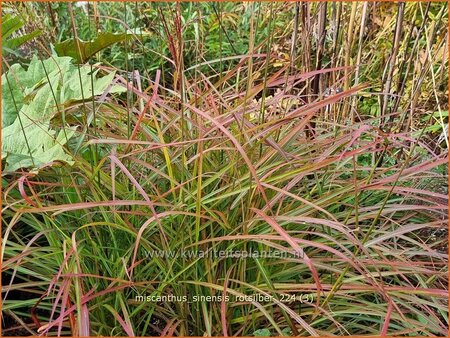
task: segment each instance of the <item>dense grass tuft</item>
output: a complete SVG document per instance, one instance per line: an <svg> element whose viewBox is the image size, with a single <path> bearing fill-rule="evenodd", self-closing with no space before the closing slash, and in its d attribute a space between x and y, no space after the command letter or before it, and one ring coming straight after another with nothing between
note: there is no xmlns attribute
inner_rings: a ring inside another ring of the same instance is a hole
<svg viewBox="0 0 450 338"><path fill-rule="evenodd" d="M161 46L141 34L101 52L89 64L103 76L116 72L110 86L101 95L58 103L51 121L52 130L68 128L75 134L63 147L73 160L73 165L61 162L3 173L2 312L8 323L3 333L63 335L148 336L352 335L443 336L448 333L447 176L447 106L442 85L447 80L448 62L442 51L447 40L447 4L408 3L398 4L364 3L265 3L103 4L90 4L91 21L74 7L71 27L56 24L57 14L66 4L49 4L54 23L42 21L62 37L78 30L83 39L98 28L139 28L156 21ZM8 9L44 15L41 5L31 3ZM123 22L114 26L107 14L119 16ZM408 22L415 34L397 29ZM380 45L392 52L381 56ZM13 60L4 60L8 71Z"/></svg>

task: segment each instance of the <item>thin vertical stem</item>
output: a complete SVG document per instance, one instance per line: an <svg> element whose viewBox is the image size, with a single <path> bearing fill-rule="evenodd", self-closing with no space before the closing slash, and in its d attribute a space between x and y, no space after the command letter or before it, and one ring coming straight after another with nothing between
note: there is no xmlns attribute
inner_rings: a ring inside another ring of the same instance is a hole
<svg viewBox="0 0 450 338"><path fill-rule="evenodd" d="M393 77L395 67L397 60L397 55L401 39L404 13L405 3L403 2L399 2L396 23L394 39L391 54L389 60L389 70L387 74L387 78L385 82L383 92L384 92L383 97L381 109L381 123L385 123L385 116L388 111L388 106L391 100L391 94L390 94Z"/></svg>

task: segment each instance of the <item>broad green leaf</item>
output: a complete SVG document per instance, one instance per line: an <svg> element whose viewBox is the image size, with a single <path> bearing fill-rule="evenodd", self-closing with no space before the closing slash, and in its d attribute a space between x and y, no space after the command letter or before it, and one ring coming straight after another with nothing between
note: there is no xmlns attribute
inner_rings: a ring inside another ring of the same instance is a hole
<svg viewBox="0 0 450 338"><path fill-rule="evenodd" d="M22 27L24 25L21 19L17 16L13 17L9 14L6 14L6 15L2 17L2 39L4 39L11 35L14 31L16 31Z"/></svg>
<svg viewBox="0 0 450 338"><path fill-rule="evenodd" d="M31 33L16 37L17 38L12 38L2 43L2 48L5 48L13 50L17 48L28 41L29 41L38 36L41 34L41 31L37 30Z"/></svg>
<svg viewBox="0 0 450 338"><path fill-rule="evenodd" d="M14 50L19 47L23 44L41 34L40 30L36 30L30 33L19 36L12 38L6 39L9 37L16 31L20 29L24 24L22 20L17 16L12 16L9 14L7 14L2 17L2 55L4 56L11 53L14 53Z"/></svg>
<svg viewBox="0 0 450 338"><path fill-rule="evenodd" d="M120 42L132 36L132 34L116 34L105 32L107 33L99 33L95 39L91 41L85 41L78 39L70 39L62 42L55 45L55 50L59 56L69 56L75 59L79 63L85 63L91 57L98 52L103 49L108 47L113 44Z"/></svg>
<svg viewBox="0 0 450 338"><path fill-rule="evenodd" d="M2 159L6 159L5 171L12 171L22 168L31 168L36 169L47 163L55 161L61 161L71 164L71 156L66 153L63 147L75 133L75 129L64 126L58 132L50 127L50 120L59 113L58 108L73 101L87 100L95 96L102 95L111 83L114 77L114 72L101 77L98 70L91 71L91 66L81 66L79 72L77 66L73 65L70 57L53 57L43 61L33 57L27 70L17 64L12 65L9 71L2 75ZM121 92L126 89L115 85L108 89L110 93Z"/></svg>
<svg viewBox="0 0 450 338"><path fill-rule="evenodd" d="M48 124L35 123L33 124L28 123L22 130L19 122L14 124L2 130L2 159L6 157L6 163L5 172L9 172L17 170L20 168L31 168L36 170L43 165L55 161L61 161L69 164L73 164L71 156L66 154L62 146L66 143L62 130L56 138L55 136L56 132L50 129ZM74 135L75 130L66 128L66 133L68 140ZM31 157L28 147L30 145Z"/></svg>

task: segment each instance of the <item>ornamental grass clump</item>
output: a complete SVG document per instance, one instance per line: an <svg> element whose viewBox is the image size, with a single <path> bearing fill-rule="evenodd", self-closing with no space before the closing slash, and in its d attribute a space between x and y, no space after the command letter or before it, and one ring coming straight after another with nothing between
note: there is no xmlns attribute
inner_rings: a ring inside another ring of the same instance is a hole
<svg viewBox="0 0 450 338"><path fill-rule="evenodd" d="M317 4L254 4L231 7L222 3L209 12L206 4L174 5L136 8L145 20L159 20L158 32L166 46L155 52L138 30L112 47L122 51L112 63L106 50L79 59L53 55L32 60L35 69L47 69L16 101L16 111L10 94L2 87L2 108L10 107L2 132L15 123L24 147L4 153L2 184L2 266L4 334L20 333L36 335L102 336L213 336L444 335L448 332L447 177L448 150L444 135L446 113L437 84L439 71L449 65L430 55L429 68L413 68L405 75L404 98L384 101L377 82L370 76L382 62L362 41L348 38L356 58L377 61L367 68L355 66L325 38L323 48L305 43L286 58L287 35L295 41L307 41L301 14L317 8L317 18L328 13ZM248 51L234 54L241 46L222 30L234 21L248 28ZM43 126L57 152L57 158L41 160L47 151L31 135L31 129ZM346 12L353 22L366 18L367 4L341 4L333 19ZM407 89L418 94L423 87L432 86L434 94L423 101L414 96L412 107L405 104ZM21 92L13 85L14 73L30 74L31 68L12 64L2 77L10 79L13 94ZM204 44L214 46L216 37L223 48L220 57L203 59ZM141 67L134 53L160 58L162 65L151 68ZM407 3L401 16L421 13L422 5ZM44 121L33 104L45 93ZM333 48L333 58L318 66L315 58ZM440 26L444 9L438 8L432 20ZM191 34L199 34L194 46L184 39ZM75 10L70 29L79 29ZM130 14L130 7L110 7ZM76 95L63 96L67 85ZM392 70L391 84L400 81ZM28 127L17 127L22 116ZM205 26L217 33L206 36ZM429 53L439 47L430 42ZM123 67L111 64L125 59ZM194 22L202 29L189 29ZM378 30L378 39L388 39ZM62 75L71 74L69 83Z"/></svg>

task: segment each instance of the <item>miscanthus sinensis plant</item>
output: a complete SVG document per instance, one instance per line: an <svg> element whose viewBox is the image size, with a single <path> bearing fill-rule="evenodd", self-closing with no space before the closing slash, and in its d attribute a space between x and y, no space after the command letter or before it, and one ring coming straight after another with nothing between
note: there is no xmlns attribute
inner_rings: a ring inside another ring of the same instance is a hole
<svg viewBox="0 0 450 338"><path fill-rule="evenodd" d="M72 98L59 95L66 84L59 80L57 67L46 64L54 73L41 72L41 83L27 91L46 89L46 121L33 124L36 118L17 108L15 117L24 116L30 130L45 123L44 134L70 133L50 144L58 149L58 157L42 164L39 157L46 149L26 145L27 131L15 124L24 145L20 150L22 165L7 157L10 170L3 172L2 311L8 322L7 334L19 329L34 335L193 335L197 336L258 335L445 335L448 329L447 252L447 149L445 140L436 143L436 125L441 131L443 114L417 108L411 120L393 110L363 114L358 110L357 100L371 95L370 83L347 83L355 68L343 63L313 71L299 71L291 60L254 44L248 54L183 65L181 18L174 27L165 26L170 55L167 68L148 73L94 64L73 72L73 81L84 84L81 94ZM307 91L318 78L335 79L311 97ZM11 82L19 67L8 67ZM108 79L96 93L94 84ZM34 107L32 98L22 104ZM298 54L302 61L310 53Z"/></svg>

